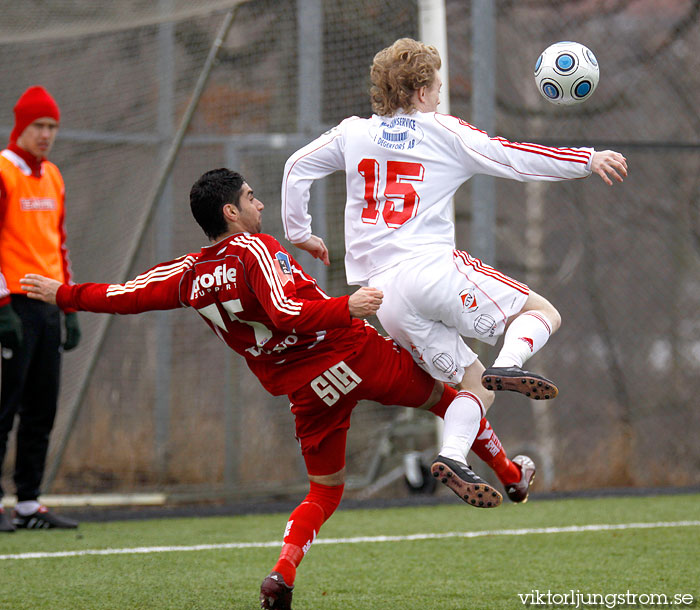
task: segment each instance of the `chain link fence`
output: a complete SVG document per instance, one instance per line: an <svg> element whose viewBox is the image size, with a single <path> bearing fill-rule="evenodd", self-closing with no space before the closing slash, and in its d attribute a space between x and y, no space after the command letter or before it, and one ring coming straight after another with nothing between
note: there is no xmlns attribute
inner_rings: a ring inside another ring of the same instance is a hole
<svg viewBox="0 0 700 610"><path fill-rule="evenodd" d="M531 365L556 379L562 394L550 404L528 403L520 397L500 396L488 416L511 455L525 450L546 466L539 488L562 490L609 486L680 486L700 484L700 415L696 388L700 375L700 120L696 100L700 90L700 1L498 0L496 7L496 133L511 140L617 149L628 158L630 177L609 189L598 179L542 185L496 181L495 265L553 301L563 315L563 326ZM189 185L206 170L224 165L240 170L265 204L264 230L282 238L279 189L284 161L293 151L348 115L368 116L369 67L375 53L401 36L419 37L419 3L396 0L107 1L59 0L52 2L1 3L0 46L4 57L0 95L0 137L10 135L13 102L28 85L42 84L55 96L62 110L61 130L52 157L61 169L67 185L67 228L76 281L118 281L206 243L189 213ZM84 342L64 358L62 398L50 456L48 483L54 492L160 490L183 495L274 495L306 483L286 398L268 396L240 358L229 352L190 310L118 318L80 313ZM403 450L430 451L435 442L434 424L420 413L407 422L404 410L365 403L356 410L349 439L348 471L361 488L399 463ZM601 64L601 81L592 99L580 106L559 109L538 95L532 74L538 54L550 43L569 39L592 48ZM333 263L327 271L301 255L299 259L332 295L347 294L343 264L344 177L335 174L315 187L315 230L325 237ZM472 85L471 0L446 0L451 113L470 121ZM471 191L465 186L455 197L458 246L470 251ZM170 172L163 172L181 128L186 128ZM497 353L489 347L480 352L488 364ZM11 448L3 472L11 472Z"/></svg>

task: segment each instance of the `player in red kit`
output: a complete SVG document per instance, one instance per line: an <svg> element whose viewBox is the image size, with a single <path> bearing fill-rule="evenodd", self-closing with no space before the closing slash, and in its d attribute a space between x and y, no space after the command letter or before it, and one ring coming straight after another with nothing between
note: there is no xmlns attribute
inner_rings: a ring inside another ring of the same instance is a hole
<svg viewBox="0 0 700 610"><path fill-rule="evenodd" d="M274 395L288 394L310 482L310 492L289 518L279 560L261 585L261 608L290 608L296 569L324 523L340 504L345 482L345 445L352 409L361 400L426 409L442 417L457 391L434 379L414 363L412 355L360 318L374 314L382 303L383 293L367 286L348 296L330 298L272 236L260 233L262 204L240 175L224 168L205 173L190 189L191 212L212 242L199 251L159 265L123 284L65 284L31 273L20 281L29 297L77 310L123 314L191 307L227 345L240 354L267 390ZM497 506L502 500L500 493L486 485L470 491L465 500L476 506Z"/></svg>

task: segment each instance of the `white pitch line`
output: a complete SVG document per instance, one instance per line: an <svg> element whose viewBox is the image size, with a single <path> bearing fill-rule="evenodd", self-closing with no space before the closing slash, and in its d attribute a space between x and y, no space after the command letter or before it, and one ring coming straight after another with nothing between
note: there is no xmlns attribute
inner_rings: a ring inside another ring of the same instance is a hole
<svg viewBox="0 0 700 610"><path fill-rule="evenodd" d="M313 545L328 544L347 544L381 542L395 542L457 538L473 538L491 536L515 536L535 534L546 534L607 531L635 529L670 528L700 526L700 520L689 520L687 521L616 524L599 524L576 526L490 530L461 532L427 533L397 536L374 536L343 538L330 538L316 539ZM206 544L187 546L164 546L96 549L50 552L32 552L0 555L0 560L23 559L35 559L128 554L139 554L236 549L280 547L282 543L278 540L269 542L251 542Z"/></svg>

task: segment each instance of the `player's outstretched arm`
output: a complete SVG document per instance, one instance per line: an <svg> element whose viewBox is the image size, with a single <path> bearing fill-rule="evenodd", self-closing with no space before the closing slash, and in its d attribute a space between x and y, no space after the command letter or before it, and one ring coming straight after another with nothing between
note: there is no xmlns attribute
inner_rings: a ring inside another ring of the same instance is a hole
<svg viewBox="0 0 700 610"><path fill-rule="evenodd" d="M20 281L22 289L26 292L28 297L48 303L52 304L56 304L56 294L61 284L60 282L37 274L26 274Z"/></svg>
<svg viewBox="0 0 700 610"><path fill-rule="evenodd" d="M591 166L592 171L600 176L607 185L613 185L611 177L618 182L622 182L627 175L627 165L626 158L621 154L617 152L609 150L603 151L596 151L593 155Z"/></svg>
<svg viewBox="0 0 700 610"><path fill-rule="evenodd" d="M314 235L312 235L306 241L293 244L297 247L310 253L313 257L321 260L326 266L330 265L328 250L324 242L321 238Z"/></svg>
<svg viewBox="0 0 700 610"><path fill-rule="evenodd" d="M383 291L372 287L362 287L349 297L348 304L350 315L356 318L361 318L374 315L381 305L383 298Z"/></svg>

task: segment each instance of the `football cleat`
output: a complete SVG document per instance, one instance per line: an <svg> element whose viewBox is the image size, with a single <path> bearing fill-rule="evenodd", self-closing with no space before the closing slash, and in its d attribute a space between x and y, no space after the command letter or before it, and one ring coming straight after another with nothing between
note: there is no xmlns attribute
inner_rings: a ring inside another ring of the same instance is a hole
<svg viewBox="0 0 700 610"><path fill-rule="evenodd" d="M291 610L291 606L293 587L286 584L283 577L280 573L273 571L264 579L261 585L260 596L260 608L264 610Z"/></svg>
<svg viewBox="0 0 700 610"><path fill-rule="evenodd" d="M55 528L66 529L74 529L78 527L78 522L64 517L60 517L50 512L43 504L36 512L26 516L20 515L14 510L13 525L18 529L51 529Z"/></svg>
<svg viewBox="0 0 700 610"><path fill-rule="evenodd" d="M518 367L492 367L485 370L482 375L481 380L482 384L486 389L498 391L508 390L518 392L536 400L543 399L551 399L557 397L558 389L554 383L542 376L523 370Z"/></svg>
<svg viewBox="0 0 700 610"><path fill-rule="evenodd" d="M434 477L442 482L464 501L471 506L487 508L496 507L502 503L502 495L472 471L470 467L448 458L438 455L431 465L431 472Z"/></svg>
<svg viewBox="0 0 700 610"><path fill-rule="evenodd" d="M16 528L13 525L5 512L4 508L0 508L0 532L14 532Z"/></svg>
<svg viewBox="0 0 700 610"><path fill-rule="evenodd" d="M508 497L512 502L519 503L523 503L527 502L530 487L535 477L536 472L536 468L532 459L524 455L518 455L511 461L518 466L521 472L521 479L516 483L505 485L505 490Z"/></svg>

